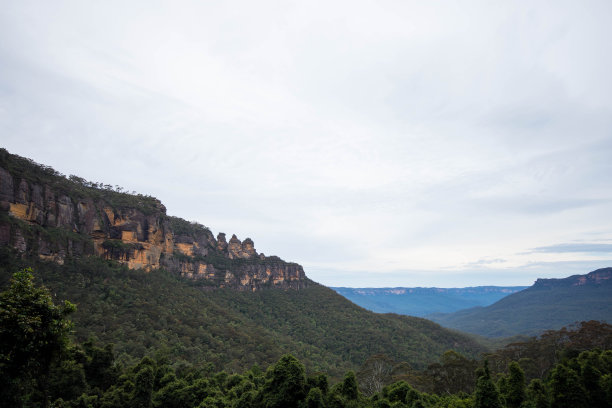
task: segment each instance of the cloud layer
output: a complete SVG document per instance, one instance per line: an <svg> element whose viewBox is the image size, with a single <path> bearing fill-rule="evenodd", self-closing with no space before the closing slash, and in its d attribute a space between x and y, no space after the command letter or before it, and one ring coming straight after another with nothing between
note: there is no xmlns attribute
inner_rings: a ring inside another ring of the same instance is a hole
<svg viewBox="0 0 612 408"><path fill-rule="evenodd" d="M78 2L23 2L4 5L0 10L0 129L3 147L64 172L154 195L165 203L170 213L208 225L211 229L253 238L258 250L304 264L308 275L322 283L346 286L377 286L383 275L402 285L470 286L483 283L528 284L538 277L570 275L579 263L585 273L612 258L609 251L587 251L612 238L612 76L611 29L607 20L612 8L606 1L509 3L385 1L319 2L106 2L94 5Z"/></svg>

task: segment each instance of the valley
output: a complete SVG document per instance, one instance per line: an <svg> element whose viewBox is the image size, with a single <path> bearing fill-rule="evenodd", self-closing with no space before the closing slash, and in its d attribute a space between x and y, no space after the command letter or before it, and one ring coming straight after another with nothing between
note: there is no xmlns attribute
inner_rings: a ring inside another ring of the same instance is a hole
<svg viewBox="0 0 612 408"><path fill-rule="evenodd" d="M399 287L395 288L351 288L331 287L337 292L353 302L369 310L379 313L395 313L421 317L426 317L431 314L440 313L449 313L477 306L487 306L511 294L527 288L526 286L507 287L489 286L454 288L424 288L420 287L412 288Z"/></svg>

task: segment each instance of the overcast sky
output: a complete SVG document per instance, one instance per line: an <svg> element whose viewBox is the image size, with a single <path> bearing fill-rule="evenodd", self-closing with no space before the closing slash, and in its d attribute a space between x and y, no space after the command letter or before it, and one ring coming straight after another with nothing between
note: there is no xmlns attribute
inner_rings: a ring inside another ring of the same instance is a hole
<svg viewBox="0 0 612 408"><path fill-rule="evenodd" d="M612 264L612 1L276 1L118 1L88 2L4 0L0 9L0 146L69 174L155 196L167 206L168 214L203 223L213 231L253 238L257 251L302 264L308 276L326 285L362 287L419 286L531 285L537 277L565 277Z"/></svg>

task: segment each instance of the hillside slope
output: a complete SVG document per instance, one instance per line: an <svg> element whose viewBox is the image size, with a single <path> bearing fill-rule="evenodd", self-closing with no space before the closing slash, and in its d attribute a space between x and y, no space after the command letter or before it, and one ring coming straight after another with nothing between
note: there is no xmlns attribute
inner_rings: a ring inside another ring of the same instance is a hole
<svg viewBox="0 0 612 408"><path fill-rule="evenodd" d="M58 299L67 299L77 304L75 336L82 342L91 336L104 343L114 342L122 360L129 361L150 353L165 353L190 364L204 366L210 363L217 369L242 371L254 364L269 365L286 353L294 353L312 371L323 370L335 375L358 367L371 355L382 353L421 369L450 348L469 355L479 354L484 348L468 336L445 329L428 320L396 315L380 315L365 310L330 290L309 280L300 265L256 253L251 240L239 241L235 236L226 243L224 233L215 238L205 226L167 215L161 202L153 197L124 193L120 189L86 181L76 176L65 177L50 168L0 149L0 284L5 285L13 272L31 266L38 280L50 288Z"/></svg>
<svg viewBox="0 0 612 408"><path fill-rule="evenodd" d="M533 286L504 298L490 306L473 308L446 315L431 315L427 317L447 327L490 337L506 337L519 334L536 335L545 330L555 330L578 321L598 320L612 323L612 268L603 268L584 275L577 275L562 279L538 279Z"/></svg>
<svg viewBox="0 0 612 408"><path fill-rule="evenodd" d="M486 349L469 336L442 328L437 324L421 318L370 312L350 302L330 289L310 281L308 286L300 290L272 288L249 292L226 288L212 288L162 270L145 271L128 269L125 265L95 257L68 260L62 265L33 258L21 258L8 248L0 248L0 290L4 287L14 271L31 265L38 280L51 289L58 301L67 299L77 304L77 311L73 318L76 328L76 339L82 342L92 337L103 343L113 343L122 360L129 361L147 354L161 351L176 359L200 366L211 362L216 370L242 371L256 364L266 366L279 359L283 354L290 353L301 359L310 371L325 371L334 376L357 368L372 354L385 354L397 361L405 361L415 368L423 368L450 348L474 357Z"/></svg>
<svg viewBox="0 0 612 408"><path fill-rule="evenodd" d="M451 313L460 310L478 306L487 306L510 294L517 292L526 288L526 286L512 287L482 286L480 287L452 288L425 288L421 287L409 288L405 287L387 288L358 288L332 287L335 291L355 303L369 310L379 313L395 313L421 317L436 313Z"/></svg>

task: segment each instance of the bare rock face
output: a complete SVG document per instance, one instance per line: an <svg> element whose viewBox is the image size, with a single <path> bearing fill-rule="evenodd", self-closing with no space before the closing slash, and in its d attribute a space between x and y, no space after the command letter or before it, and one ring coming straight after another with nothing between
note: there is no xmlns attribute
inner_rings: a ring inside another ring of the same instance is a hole
<svg viewBox="0 0 612 408"><path fill-rule="evenodd" d="M222 286L239 288L243 290L250 290L254 291L266 287L280 287L286 289L300 289L306 286L304 271L300 265L293 263L280 263L272 262L268 264L248 264L241 267L234 271L228 271L225 276Z"/></svg>
<svg viewBox="0 0 612 408"><path fill-rule="evenodd" d="M234 234L230 240L228 246L228 255L230 259L249 259L257 257L257 254L255 250L253 241L249 238L246 238L244 242L241 242Z"/></svg>
<svg viewBox="0 0 612 408"><path fill-rule="evenodd" d="M254 243L250 238L246 238L242 243L242 253L245 254L245 258L250 258L257 257L257 253L254 247Z"/></svg>
<svg viewBox="0 0 612 408"><path fill-rule="evenodd" d="M242 248L241 241L237 239L236 235L234 233L231 238L228 244L229 259L233 259L238 258L240 257L240 253Z"/></svg>
<svg viewBox="0 0 612 408"><path fill-rule="evenodd" d="M15 233L14 248L20 253L25 253L27 249L27 245L25 239L22 234L18 229Z"/></svg>
<svg viewBox="0 0 612 408"><path fill-rule="evenodd" d="M144 206L133 196L92 188L88 190L80 185L72 190L67 179L57 176L63 187L61 192L54 187L55 183L39 184L28 181L27 175L13 174L0 166L0 215L7 214L0 219L0 245L13 247L18 253L37 256L46 260L63 263L66 257L83 256L98 256L125 264L130 268L148 270L163 267L190 279L204 280L212 287L227 287L239 290L257 290L263 288L299 289L305 287L308 281L301 266L257 253L252 240L247 237L242 243L234 234L227 243L224 233L219 233L216 240L208 228L166 215L165 207L153 197L147 197L148 208ZM111 193L123 200L133 204L114 205L104 196ZM54 234L47 233L50 227L55 230ZM0 150L0 156L8 152ZM56 231L65 231L58 235Z"/></svg>
<svg viewBox="0 0 612 408"><path fill-rule="evenodd" d="M18 186L17 190L15 194L15 202L21 204L28 204L29 200L29 188L28 183L24 180L22 179Z"/></svg>
<svg viewBox="0 0 612 408"><path fill-rule="evenodd" d="M13 202L14 200L13 182L13 178L8 171L0 167L0 201L5 202Z"/></svg>
<svg viewBox="0 0 612 408"><path fill-rule="evenodd" d="M217 250L220 252L225 253L228 249L228 244L226 240L225 233L220 232L217 237Z"/></svg>

